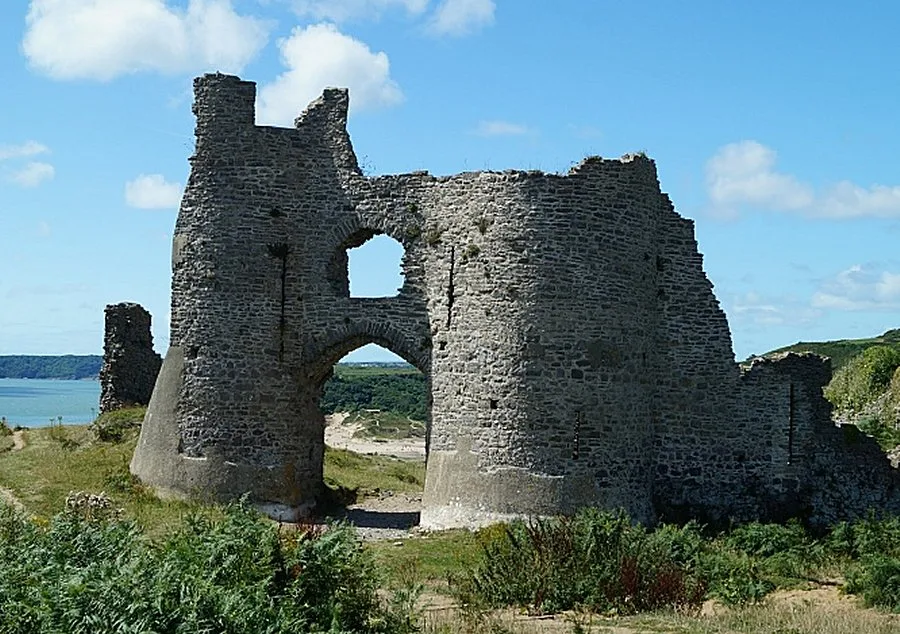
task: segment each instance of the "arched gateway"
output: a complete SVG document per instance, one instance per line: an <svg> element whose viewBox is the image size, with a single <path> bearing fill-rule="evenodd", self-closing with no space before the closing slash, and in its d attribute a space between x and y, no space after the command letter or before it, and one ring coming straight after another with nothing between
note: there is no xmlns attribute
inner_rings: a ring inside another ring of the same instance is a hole
<svg viewBox="0 0 900 634"><path fill-rule="evenodd" d="M367 179L360 171L346 131L348 92L330 88L298 118L294 129L255 126L255 84L216 73L195 80L196 149L173 240L171 340L131 465L133 473L163 493L226 500L248 494L272 516L291 517L309 510L322 486L323 420L317 401L334 361L370 341L391 349L430 377L433 405L422 524L433 527L474 525L517 515L568 512L585 505L623 508L640 520L688 514L712 519L770 517L798 508L819 521L863 512L868 505L897 506L897 477L876 460L869 440L846 448L820 393L829 367L818 357L796 357L757 364L743 374L734 362L728 325L702 269L691 222L679 216L659 188L654 162L641 155L616 160L587 159L564 175L517 171L468 173L438 178L424 172ZM348 297L347 250L382 232L403 244L405 284L396 297L369 299Z"/></svg>

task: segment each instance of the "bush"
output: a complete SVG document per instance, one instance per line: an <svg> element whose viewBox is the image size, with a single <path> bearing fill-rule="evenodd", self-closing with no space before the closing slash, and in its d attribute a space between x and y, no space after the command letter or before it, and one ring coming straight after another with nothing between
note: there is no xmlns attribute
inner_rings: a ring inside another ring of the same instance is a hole
<svg viewBox="0 0 900 634"><path fill-rule="evenodd" d="M852 522L842 522L835 525L831 530L825 541L825 546L827 550L835 555L849 559L857 560L873 556L886 555L900 558L900 517L892 516L880 518L873 512L866 517Z"/></svg>
<svg viewBox="0 0 900 634"><path fill-rule="evenodd" d="M96 496L80 496L44 527L15 513L11 508L0 505L0 631L5 633L46 632L237 632L376 632L396 630L401 618L381 606L373 560L348 526L336 526L328 530L280 534L274 526L243 505L227 506L220 522L193 515L176 534L155 542L144 536L132 522L123 521Z"/></svg>
<svg viewBox="0 0 900 634"><path fill-rule="evenodd" d="M847 576L846 590L851 593L860 594L867 606L878 606L900 613L900 559L882 555L871 555L865 557L860 563L851 568Z"/></svg>
<svg viewBox="0 0 900 634"><path fill-rule="evenodd" d="M747 556L758 563L758 574L769 582L772 587L789 585L808 578L812 571L824 562L824 548L809 536L803 526L797 520L791 520L784 524L762 524L755 522L735 528L732 532L723 538L723 544L727 548Z"/></svg>
<svg viewBox="0 0 900 634"><path fill-rule="evenodd" d="M100 441L116 443L121 442L127 437L132 430L139 428L146 413L146 407L128 407L101 414L90 426L95 437Z"/></svg>
<svg viewBox="0 0 900 634"><path fill-rule="evenodd" d="M895 373L900 364L900 347L888 345L878 345L867 349L852 359L833 375L832 380L825 389L825 397L839 410L857 414L882 394L888 388Z"/></svg>
<svg viewBox="0 0 900 634"><path fill-rule="evenodd" d="M708 596L716 598L726 605L742 605L759 602L776 587L774 583L765 578L758 562L748 555L720 549L715 549L706 553L702 561L702 573L709 585Z"/></svg>
<svg viewBox="0 0 900 634"><path fill-rule="evenodd" d="M538 612L553 612L581 607L592 611L624 613L670 608L696 608L705 597L713 597L731 606L758 602L777 587L793 587L806 582L828 561L829 550L809 535L798 521L784 525L751 523L714 537L704 537L702 528L693 522L684 526L662 525L651 531L631 523L625 515L586 510L571 518L542 519L488 527L477 534L482 550L480 560L457 585L461 601L495 607L510 605L522 606ZM881 540L893 539L894 532L878 521L866 531L860 527L856 541L874 545L877 530Z"/></svg>
<svg viewBox="0 0 900 634"><path fill-rule="evenodd" d="M12 437L13 431L9 426L6 417L0 417L0 453L7 451L13 448L15 444Z"/></svg>
<svg viewBox="0 0 900 634"><path fill-rule="evenodd" d="M337 373L325 383L320 405L323 412L328 413L366 409L377 409L404 417L408 416L418 421L426 421L430 415L427 378L419 372L374 372L370 373Z"/></svg>
<svg viewBox="0 0 900 634"><path fill-rule="evenodd" d="M572 518L538 519L488 527L477 535L483 552L479 562L459 583L459 597L465 601L482 602L489 606L520 605L538 612L556 612L582 606L594 611L628 613L667 607L698 607L703 597L706 585L692 571L700 538L696 527L692 525L682 528L667 527L664 532L648 533L643 527L631 524L625 515L587 509Z"/></svg>

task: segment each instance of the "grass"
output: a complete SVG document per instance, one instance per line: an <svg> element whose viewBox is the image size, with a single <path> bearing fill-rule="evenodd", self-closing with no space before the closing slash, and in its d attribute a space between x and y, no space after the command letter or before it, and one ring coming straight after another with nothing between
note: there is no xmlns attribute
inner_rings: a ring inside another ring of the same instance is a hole
<svg viewBox="0 0 900 634"><path fill-rule="evenodd" d="M179 524L186 514L207 507L191 502L158 499L130 476L128 466L137 441L137 431L131 428L123 441L115 443L98 441L92 427L63 425L24 431L25 449L13 452L9 451L0 454L0 486L10 488L32 515L45 519L58 512L69 492L76 490L107 493L127 514L143 526L162 531ZM424 481L424 463L377 456L364 456L347 451L327 448L325 459L325 480L328 485L355 490L359 496L376 495L382 491L421 492Z"/></svg>
<svg viewBox="0 0 900 634"><path fill-rule="evenodd" d="M514 610L504 610L486 614L474 614L456 609L444 609L425 612L424 634L573 634L581 632L599 634L849 634L895 634L900 628L900 617L861 609L850 600L843 600L835 594L826 598L802 599L792 602L773 601L758 605L731 609L717 608L700 615L666 612L630 616L598 615L575 611L556 616L552 619L530 617Z"/></svg>
<svg viewBox="0 0 900 634"><path fill-rule="evenodd" d="M485 538L497 537L497 528L477 533L459 530L368 543L367 548L390 587L421 583L427 594L417 609L434 600L445 607L424 614L423 633L530 632L650 632L788 634L855 632L879 634L900 631L900 617L861 607L861 599L841 597L834 588L826 588L831 593L823 598L823 587L798 581L809 578L806 567L813 544L795 525L778 528L752 525L716 539L724 556L709 560L713 566L738 567L730 573L740 582L745 572L738 568L747 557L763 558L753 565L748 581L769 580L779 588L816 588L814 592L794 590L796 601L776 601L779 591L755 604L720 609L701 615L673 612L645 613L632 616L587 614L576 611L546 619L524 618L521 609L505 608L482 612L451 607L462 577L485 556ZM134 519L148 535L162 539L183 528L186 517L198 513L214 522L225 516L219 507L158 499L132 478L126 469L136 442L136 430L126 430L126 438L119 443L99 442L94 429L84 426L58 426L25 431L25 449L0 453L0 486L11 489L41 526L61 509L70 490L105 491L126 518ZM424 479L424 463L377 456L364 456L330 448L326 450L325 475L328 484L357 490L362 495L384 491L421 492ZM871 567L855 573L845 565L868 551L896 556L900 525L871 520L833 532L829 548L848 557L836 570L845 570L861 587L884 568ZM695 547L694 537L690 534L668 538L683 550ZM556 546L546 539L538 554L554 553Z"/></svg>
<svg viewBox="0 0 900 634"><path fill-rule="evenodd" d="M375 495L383 491L406 492L421 492L424 486L425 466L423 461L404 460L382 456L366 456L346 450L325 447L324 479L326 484L333 487L341 487L356 491L360 496Z"/></svg>
<svg viewBox="0 0 900 634"><path fill-rule="evenodd" d="M354 436L364 438L395 440L413 438L424 438L426 434L426 428L423 422L414 420L407 416L387 411L371 411L362 410L353 413L343 424L354 424L359 423L363 426Z"/></svg>
<svg viewBox="0 0 900 634"><path fill-rule="evenodd" d="M712 615L694 616L672 613L608 619L598 618L582 620L593 626L590 631L598 632L637 633L730 634L849 634L883 634L896 633L900 624L899 620L874 612L870 612L850 607L837 611L815 602L802 602L792 605L767 604L724 611Z"/></svg>
<svg viewBox="0 0 900 634"><path fill-rule="evenodd" d="M832 358L832 368L835 372L847 363L854 357L871 347L878 345L891 344L900 344L900 329L888 330L880 336L860 339L850 339L821 342L800 342L765 353L763 356L768 356L783 352L810 352Z"/></svg>
<svg viewBox="0 0 900 634"><path fill-rule="evenodd" d="M11 490L32 516L45 520L57 513L63 506L67 495L72 491L106 492L115 504L125 510L126 515L153 532L163 532L180 525L187 513L213 509L196 503L171 500L160 500L134 481L127 470L137 439L136 432L132 431L128 439L120 443L106 443L97 441L89 426L55 426L50 428L32 429L24 432L25 448L20 451L11 451L0 455L0 485Z"/></svg>
<svg viewBox="0 0 900 634"><path fill-rule="evenodd" d="M370 546L378 562L390 579L395 580L406 574L411 567L415 567L417 575L432 590L446 594L449 590L448 578L461 573L469 566L474 564L478 554L478 543L474 533L467 530L451 530L398 540L373 541Z"/></svg>

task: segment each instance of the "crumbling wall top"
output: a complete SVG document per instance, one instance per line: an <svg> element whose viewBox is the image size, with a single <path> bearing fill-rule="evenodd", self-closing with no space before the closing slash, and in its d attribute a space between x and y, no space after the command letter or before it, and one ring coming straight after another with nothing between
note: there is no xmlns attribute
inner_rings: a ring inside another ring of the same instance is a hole
<svg viewBox="0 0 900 634"><path fill-rule="evenodd" d="M831 380L832 370L831 359L811 352L797 352L789 351L762 357L755 357L748 366L742 366L742 374L747 376L759 373L766 373L771 372L805 378L810 384L817 383L823 386Z"/></svg>
<svg viewBox="0 0 900 634"><path fill-rule="evenodd" d="M196 118L197 131L209 132L209 129L226 131L239 127L253 126L255 122L256 83L242 80L236 76L214 73L195 78L193 84L195 97L192 110Z"/></svg>

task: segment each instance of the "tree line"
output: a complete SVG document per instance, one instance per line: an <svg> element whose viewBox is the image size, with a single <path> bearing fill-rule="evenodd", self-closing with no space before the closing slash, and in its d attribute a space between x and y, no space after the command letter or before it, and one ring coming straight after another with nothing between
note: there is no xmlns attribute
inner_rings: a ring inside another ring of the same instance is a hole
<svg viewBox="0 0 900 634"><path fill-rule="evenodd" d="M373 372L343 372L339 370L325 384L320 405L323 412L328 413L357 411L361 409L376 409L393 412L420 421L426 421L429 415L427 380L423 374L413 371L399 372L395 371Z"/></svg>
<svg viewBox="0 0 900 634"><path fill-rule="evenodd" d="M75 355L53 356L23 355L0 356L0 378L57 379L72 379L70 380L97 378L102 364L102 355Z"/></svg>

